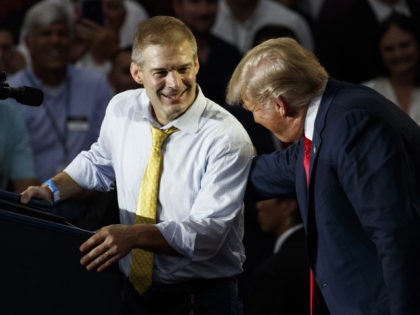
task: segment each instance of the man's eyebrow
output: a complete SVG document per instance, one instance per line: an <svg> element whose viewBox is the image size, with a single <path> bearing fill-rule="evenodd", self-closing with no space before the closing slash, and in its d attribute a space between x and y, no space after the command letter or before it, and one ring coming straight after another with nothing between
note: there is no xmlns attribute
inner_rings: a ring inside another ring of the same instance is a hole
<svg viewBox="0 0 420 315"><path fill-rule="evenodd" d="M161 67L151 68L152 71L167 71L174 70L178 69L192 66L193 64L194 63L190 62L185 64L175 66L170 68Z"/></svg>

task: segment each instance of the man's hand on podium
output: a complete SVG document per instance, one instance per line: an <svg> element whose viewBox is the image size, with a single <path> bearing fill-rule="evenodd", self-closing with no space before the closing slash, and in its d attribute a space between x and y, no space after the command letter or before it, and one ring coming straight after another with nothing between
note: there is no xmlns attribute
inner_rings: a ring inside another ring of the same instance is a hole
<svg viewBox="0 0 420 315"><path fill-rule="evenodd" d="M96 270L100 272L107 268L114 263L123 257L126 256L133 247L136 242L137 235L133 226L127 225L117 224L106 226L98 230L96 233L80 246L80 251L86 254L80 260L81 264L85 266L87 270Z"/></svg>
<svg viewBox="0 0 420 315"><path fill-rule="evenodd" d="M72 196L82 192L83 190L66 172L61 172L56 175L39 186L29 186L26 190L21 193L21 197L20 202L26 204L33 198L39 198L45 200L49 202L53 205Z"/></svg>
<svg viewBox="0 0 420 315"><path fill-rule="evenodd" d="M47 201L53 204L53 201L52 192L46 185L42 185L40 186L30 186L25 190L21 193L20 203L21 202L23 204L27 204L33 198L39 198Z"/></svg>

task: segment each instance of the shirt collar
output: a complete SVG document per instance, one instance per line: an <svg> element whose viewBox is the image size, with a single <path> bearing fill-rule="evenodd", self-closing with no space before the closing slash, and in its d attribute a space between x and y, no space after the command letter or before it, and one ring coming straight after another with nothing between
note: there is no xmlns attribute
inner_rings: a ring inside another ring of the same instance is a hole
<svg viewBox="0 0 420 315"><path fill-rule="evenodd" d="M195 100L188 110L183 114L173 121L173 125L177 127L178 129L193 133L197 132L199 128L200 119L204 111L206 106L207 100L203 93L202 94L201 88L197 85L198 92L197 96Z"/></svg>
<svg viewBox="0 0 420 315"><path fill-rule="evenodd" d="M396 4L391 6L386 4L381 1L377 0L368 0L370 6L371 6L372 10L374 13L378 22L381 22L387 18L392 12L393 11L395 11L403 15L410 16L411 16L411 13L409 8L405 0L401 0L396 3Z"/></svg>
<svg viewBox="0 0 420 315"><path fill-rule="evenodd" d="M314 130L315 121L319 107L322 96L322 95L313 98L310 102L305 119L304 133L306 138L307 138L312 141Z"/></svg>

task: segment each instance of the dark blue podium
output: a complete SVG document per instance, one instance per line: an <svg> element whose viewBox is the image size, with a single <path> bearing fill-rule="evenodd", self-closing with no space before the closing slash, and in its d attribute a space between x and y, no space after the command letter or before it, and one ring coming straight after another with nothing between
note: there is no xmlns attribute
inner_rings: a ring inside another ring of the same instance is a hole
<svg viewBox="0 0 420 315"><path fill-rule="evenodd" d="M48 213L48 205L42 201L34 201L25 206L19 203L19 195L4 191L0 191L0 292L0 315L58 315L81 315L108 314L116 315L120 314L120 278L117 264L102 273L94 271L88 272L79 262L82 255L79 250L79 245L91 236L92 232L80 229L67 223L65 219Z"/></svg>

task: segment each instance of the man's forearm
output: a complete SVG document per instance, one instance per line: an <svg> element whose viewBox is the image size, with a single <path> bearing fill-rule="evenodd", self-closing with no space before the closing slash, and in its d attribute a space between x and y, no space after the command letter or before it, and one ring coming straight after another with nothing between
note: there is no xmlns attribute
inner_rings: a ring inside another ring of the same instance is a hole
<svg viewBox="0 0 420 315"><path fill-rule="evenodd" d="M59 173L50 179L55 183L59 191L60 201L68 198L79 192L83 191L83 188L78 185L68 174L64 172Z"/></svg>

